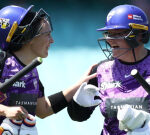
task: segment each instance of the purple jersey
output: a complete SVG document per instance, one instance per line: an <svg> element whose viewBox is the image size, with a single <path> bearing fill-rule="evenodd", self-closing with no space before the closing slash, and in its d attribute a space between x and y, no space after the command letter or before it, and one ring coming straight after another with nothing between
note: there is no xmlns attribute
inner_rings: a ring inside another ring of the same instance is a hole
<svg viewBox="0 0 150 135"><path fill-rule="evenodd" d="M100 109L102 113L105 118L104 122L104 126L103 130L102 135L124 135L127 133L124 131L120 131L118 127L119 121L118 123L117 116L117 110L118 108L122 108L125 104L130 104L133 108L143 110L147 112L150 112L150 104L149 99L150 101L150 97L148 94L143 88L130 74L132 69L138 69L139 73L143 76L146 81L150 83L150 56L148 55L145 59L136 63L123 63L116 59L108 61L106 61L100 64L97 69L98 77L98 86L100 89L100 96L102 100L102 102L100 105Z"/></svg>
<svg viewBox="0 0 150 135"><path fill-rule="evenodd" d="M39 78L38 73L36 68L35 68L23 77L14 83L7 91L6 96L7 94L7 99L2 102L1 104L8 106L23 106L30 114L35 115L35 111L37 103L37 98L42 97L43 95L39 88ZM5 82L5 81L13 76L19 71L24 68L25 64L24 66L16 57L12 56L6 59L2 74L1 79L0 77L0 82ZM5 117L0 117L0 124L4 118Z"/></svg>

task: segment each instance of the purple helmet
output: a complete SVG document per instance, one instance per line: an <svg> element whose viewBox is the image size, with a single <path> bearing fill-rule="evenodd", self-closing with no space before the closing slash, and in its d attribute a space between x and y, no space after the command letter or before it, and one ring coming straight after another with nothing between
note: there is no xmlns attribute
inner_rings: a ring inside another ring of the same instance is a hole
<svg viewBox="0 0 150 135"><path fill-rule="evenodd" d="M146 15L143 10L133 5L120 5L114 8L108 13L106 21L105 26L104 28L97 29L98 31L102 31L116 29L128 29L132 28L130 26L131 23L138 24L142 25L147 26L149 25L147 16Z"/></svg>
<svg viewBox="0 0 150 135"><path fill-rule="evenodd" d="M1 9L0 12L0 37L1 35L0 42L0 48L3 50L7 50L10 41L12 36L13 36L14 32L15 29L12 29L12 27L14 23L17 24L18 27L19 25L25 16L31 9L33 6L34 5L28 6L30 7L26 9L18 6L10 5L12 6L7 6Z"/></svg>
<svg viewBox="0 0 150 135"><path fill-rule="evenodd" d="M124 39L129 46L131 48L114 48L116 49L120 49L125 50L123 54L119 55L118 58L123 55L127 52L132 49L132 50L140 45L142 45L148 43L149 39L149 30L150 32L148 18L143 10L133 5L120 5L114 8L108 13L105 25L105 27L96 30L101 31L105 33L103 33L104 37L98 39L98 42L101 49L108 59L111 58L112 58L112 50L111 45L106 41L109 39L113 40L114 39ZM124 29L124 32L118 32L115 37L115 34L109 34L109 30L118 30L120 29ZM138 39L138 35L141 34L141 38L140 42Z"/></svg>

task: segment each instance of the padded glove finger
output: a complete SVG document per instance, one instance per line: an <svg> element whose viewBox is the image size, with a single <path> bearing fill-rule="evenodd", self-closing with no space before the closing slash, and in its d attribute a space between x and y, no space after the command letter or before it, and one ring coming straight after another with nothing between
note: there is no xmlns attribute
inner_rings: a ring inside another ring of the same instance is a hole
<svg viewBox="0 0 150 135"><path fill-rule="evenodd" d="M74 101L81 106L86 107L96 106L97 105L101 103L101 100L99 99L95 99L95 96L99 97L99 88L93 85L89 84L87 86L87 83L85 82L83 83L82 84L73 97Z"/></svg>
<svg viewBox="0 0 150 135"><path fill-rule="evenodd" d="M35 117L29 114L27 118L23 120L23 122L20 129L20 134L18 135L38 135L38 132L36 126L36 121Z"/></svg>
<svg viewBox="0 0 150 135"><path fill-rule="evenodd" d="M9 131L14 135L18 135L20 129L21 123L22 125L22 120L17 121L19 120L12 120L8 118L5 118L2 123L1 126L4 130L8 130Z"/></svg>
<svg viewBox="0 0 150 135"><path fill-rule="evenodd" d="M144 123L149 116L150 115L146 112L141 110L134 109L129 105L125 105L127 106L123 107L123 109L118 109L117 117L119 121L119 129L122 130L134 130L134 129L142 127Z"/></svg>
<svg viewBox="0 0 150 135"><path fill-rule="evenodd" d="M145 123L143 127L139 128L129 132L127 132L127 135L150 135L150 118L148 118Z"/></svg>

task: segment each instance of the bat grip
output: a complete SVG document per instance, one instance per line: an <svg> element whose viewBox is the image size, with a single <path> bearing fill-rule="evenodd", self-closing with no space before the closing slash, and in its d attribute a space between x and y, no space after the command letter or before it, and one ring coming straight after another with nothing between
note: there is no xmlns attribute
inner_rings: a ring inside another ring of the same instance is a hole
<svg viewBox="0 0 150 135"><path fill-rule="evenodd" d="M131 74L139 83L139 85L140 83L142 87L146 90L149 95L150 93L150 86L140 74L137 69L133 69L131 72Z"/></svg>

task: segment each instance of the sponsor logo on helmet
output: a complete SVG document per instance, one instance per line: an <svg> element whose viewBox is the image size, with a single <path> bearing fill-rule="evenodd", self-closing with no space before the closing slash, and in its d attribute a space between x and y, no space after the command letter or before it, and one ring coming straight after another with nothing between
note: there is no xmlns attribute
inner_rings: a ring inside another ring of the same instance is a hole
<svg viewBox="0 0 150 135"><path fill-rule="evenodd" d="M0 18L0 25L2 29L7 29L5 28L10 27L9 19L4 18Z"/></svg>
<svg viewBox="0 0 150 135"><path fill-rule="evenodd" d="M129 14L128 15L128 19L138 20L143 21L142 17L137 15Z"/></svg>

